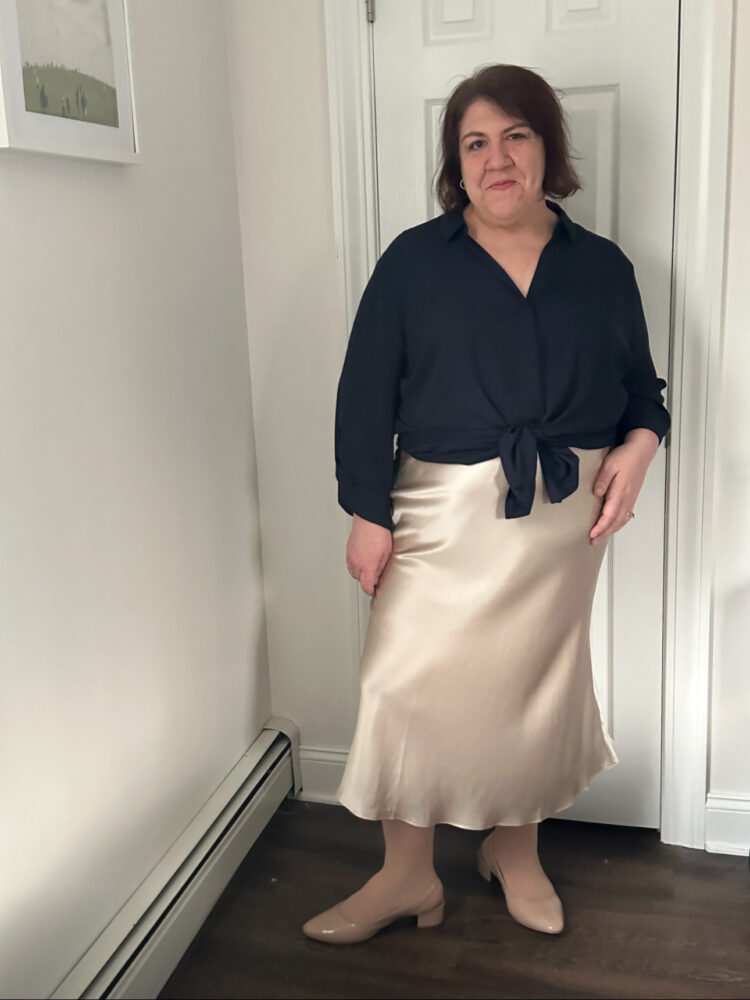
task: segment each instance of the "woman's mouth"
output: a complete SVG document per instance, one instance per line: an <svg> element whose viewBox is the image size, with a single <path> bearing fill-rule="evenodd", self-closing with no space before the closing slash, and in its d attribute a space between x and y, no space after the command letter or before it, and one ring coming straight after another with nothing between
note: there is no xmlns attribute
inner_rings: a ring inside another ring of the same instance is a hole
<svg viewBox="0 0 750 1000"><path fill-rule="evenodd" d="M490 189L504 190L512 186L516 183L514 180L508 180L506 181L496 182L490 185Z"/></svg>

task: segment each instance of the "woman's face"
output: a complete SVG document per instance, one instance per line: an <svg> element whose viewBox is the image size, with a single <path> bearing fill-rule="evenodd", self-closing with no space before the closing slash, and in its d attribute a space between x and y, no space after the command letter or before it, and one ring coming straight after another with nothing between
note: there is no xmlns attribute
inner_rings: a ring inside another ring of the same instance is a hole
<svg viewBox="0 0 750 1000"><path fill-rule="evenodd" d="M542 187L545 170L545 154L543 140L521 119L509 116L492 102L479 98L467 108L459 128L459 144L461 171L468 197L480 218L490 225L494 222L510 223L523 221L528 211L544 198Z"/></svg>

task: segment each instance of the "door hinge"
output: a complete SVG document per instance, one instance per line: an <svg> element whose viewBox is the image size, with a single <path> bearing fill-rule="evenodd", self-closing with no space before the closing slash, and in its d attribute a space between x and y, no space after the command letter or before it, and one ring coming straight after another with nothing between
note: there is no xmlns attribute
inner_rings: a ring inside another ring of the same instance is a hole
<svg viewBox="0 0 750 1000"><path fill-rule="evenodd" d="M372 24L375 20L375 0L365 0L366 7L367 21Z"/></svg>

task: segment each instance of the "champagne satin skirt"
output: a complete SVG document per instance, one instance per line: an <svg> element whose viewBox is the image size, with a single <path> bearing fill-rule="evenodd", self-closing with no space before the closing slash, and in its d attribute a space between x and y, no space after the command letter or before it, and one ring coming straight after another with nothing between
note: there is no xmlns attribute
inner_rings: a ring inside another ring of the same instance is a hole
<svg viewBox="0 0 750 1000"><path fill-rule="evenodd" d="M419 827L445 823L468 829L535 823L567 807L590 783L594 774L620 763L602 718L592 672L589 635L593 598L607 540L593 547L587 538L603 504L591 491L594 480L610 446L596 449L571 449L579 455L579 486L575 493L556 505L550 502L537 460L535 499L530 515L506 520L503 509L508 487L499 458L470 465L424 462L403 451L393 490L393 550L370 603L370 616L360 667L361 689L356 729L336 798L353 813L367 819L400 819Z"/></svg>

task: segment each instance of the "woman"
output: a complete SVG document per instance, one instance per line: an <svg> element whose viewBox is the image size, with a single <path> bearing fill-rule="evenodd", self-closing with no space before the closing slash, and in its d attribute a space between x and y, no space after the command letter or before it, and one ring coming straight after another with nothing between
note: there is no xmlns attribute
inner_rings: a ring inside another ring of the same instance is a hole
<svg viewBox="0 0 750 1000"><path fill-rule="evenodd" d="M372 600L361 666L361 698L353 742L337 796L358 817L381 820L385 843L384 865L361 889L304 924L306 935L334 944L364 940L399 916L416 915L419 927L440 924L444 908L443 886L433 866L434 825L439 822L490 832L481 843L476 862L484 879L499 878L511 916L533 930L558 934L564 926L562 904L538 859L538 822L571 804L595 774L619 762L601 716L593 682L589 642L592 601L608 537L628 524L648 468L671 423L649 349L648 334L632 264L614 243L583 228L546 196L565 198L582 186L570 162L564 113L553 90L540 76L522 67L494 64L456 86L444 110L438 195L445 214L401 233L382 254L366 287L354 323L338 388L335 443L340 505L354 517L346 554L349 571Z"/></svg>

